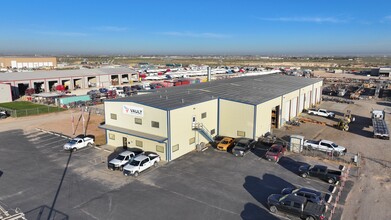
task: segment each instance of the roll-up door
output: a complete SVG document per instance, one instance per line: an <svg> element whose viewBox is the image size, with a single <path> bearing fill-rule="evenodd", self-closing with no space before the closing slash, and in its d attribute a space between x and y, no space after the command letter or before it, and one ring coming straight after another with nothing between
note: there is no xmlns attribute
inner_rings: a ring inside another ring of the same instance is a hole
<svg viewBox="0 0 391 220"><path fill-rule="evenodd" d="M290 101L286 101L284 104L284 108L283 106L284 111L283 115L283 119L282 123L286 123L284 122L291 120L289 119L290 111Z"/></svg>
<svg viewBox="0 0 391 220"><path fill-rule="evenodd" d="M297 115L297 106L298 98L296 97L292 99L291 102L291 109L290 118L296 117Z"/></svg>
<svg viewBox="0 0 391 220"><path fill-rule="evenodd" d="M298 113L299 114L303 111L304 107L304 94L302 94L301 96L300 94L300 99Z"/></svg>

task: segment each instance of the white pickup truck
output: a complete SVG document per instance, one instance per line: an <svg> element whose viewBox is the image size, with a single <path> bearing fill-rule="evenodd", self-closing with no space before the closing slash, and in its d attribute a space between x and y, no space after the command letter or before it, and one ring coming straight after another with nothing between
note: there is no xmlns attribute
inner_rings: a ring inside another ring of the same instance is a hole
<svg viewBox="0 0 391 220"><path fill-rule="evenodd" d="M87 137L83 137L85 138L74 138L67 142L63 147L64 150L68 150L75 151L82 148L87 147L87 146L90 147L94 144L94 142L93 138Z"/></svg>
<svg viewBox="0 0 391 220"><path fill-rule="evenodd" d="M156 167L160 161L160 156L154 153L148 153L137 156L130 163L125 166L123 170L123 174L126 176L132 175L136 178L138 176L140 172L142 172L151 167L154 166Z"/></svg>
<svg viewBox="0 0 391 220"><path fill-rule="evenodd" d="M113 170L114 170L118 169L122 171L124 166L130 161L131 161L138 155L143 153L143 151L138 149L133 149L135 150L129 151L129 150L122 152L115 158L109 161L108 165L108 169Z"/></svg>
<svg viewBox="0 0 391 220"><path fill-rule="evenodd" d="M327 111L328 110L322 109L309 109L308 112L308 114L312 115L316 115L329 118L333 118L335 117L335 113Z"/></svg>
<svg viewBox="0 0 391 220"><path fill-rule="evenodd" d="M346 147L340 146L331 141L325 140L318 140L320 141L312 140L305 140L304 143L304 148L310 150L315 150L322 151L328 153L332 153L337 156L344 155L347 151Z"/></svg>

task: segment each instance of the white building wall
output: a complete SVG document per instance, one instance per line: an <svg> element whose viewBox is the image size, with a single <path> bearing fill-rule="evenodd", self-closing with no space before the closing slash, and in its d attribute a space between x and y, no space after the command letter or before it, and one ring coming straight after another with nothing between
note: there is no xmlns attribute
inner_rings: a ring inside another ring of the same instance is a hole
<svg viewBox="0 0 391 220"><path fill-rule="evenodd" d="M8 84L4 84L0 83L0 103L11 102L13 101L12 98L11 85Z"/></svg>

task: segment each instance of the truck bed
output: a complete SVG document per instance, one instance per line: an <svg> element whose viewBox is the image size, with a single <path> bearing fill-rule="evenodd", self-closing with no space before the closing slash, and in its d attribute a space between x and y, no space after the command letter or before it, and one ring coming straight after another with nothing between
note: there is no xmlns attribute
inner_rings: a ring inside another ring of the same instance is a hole
<svg viewBox="0 0 391 220"><path fill-rule="evenodd" d="M315 213L319 215L323 214L325 212L326 208L326 206L324 205L320 205L315 203L307 202L304 208L304 212L307 213Z"/></svg>
<svg viewBox="0 0 391 220"><path fill-rule="evenodd" d="M342 174L342 172L341 171L333 170L328 170L327 173L332 175L341 176Z"/></svg>
<svg viewBox="0 0 391 220"><path fill-rule="evenodd" d="M385 121L381 119L372 119L373 126L374 132L374 137L377 138L382 138L389 139L389 133L387 125Z"/></svg>

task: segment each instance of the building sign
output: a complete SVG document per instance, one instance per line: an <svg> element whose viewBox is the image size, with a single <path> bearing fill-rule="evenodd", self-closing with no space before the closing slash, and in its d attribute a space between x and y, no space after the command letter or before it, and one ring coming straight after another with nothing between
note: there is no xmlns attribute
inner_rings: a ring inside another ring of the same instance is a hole
<svg viewBox="0 0 391 220"><path fill-rule="evenodd" d="M128 114L134 116L143 117L143 108L133 106L123 105L123 112L124 114Z"/></svg>

